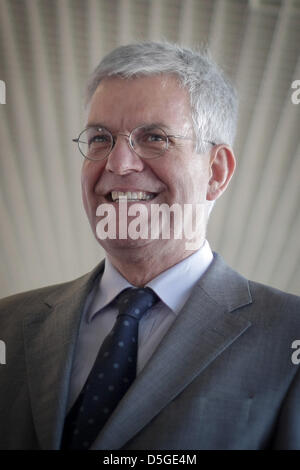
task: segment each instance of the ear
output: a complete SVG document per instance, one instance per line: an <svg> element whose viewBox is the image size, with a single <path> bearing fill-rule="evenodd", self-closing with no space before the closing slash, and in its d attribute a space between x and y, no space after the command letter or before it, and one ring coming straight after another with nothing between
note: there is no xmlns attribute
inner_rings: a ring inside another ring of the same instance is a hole
<svg viewBox="0 0 300 470"><path fill-rule="evenodd" d="M236 167L236 163L234 155L232 149L228 146L224 144L215 145L211 151L210 158L210 166L209 170L210 174L210 178L208 184L206 199L211 201L216 199L220 197L227 187Z"/></svg>

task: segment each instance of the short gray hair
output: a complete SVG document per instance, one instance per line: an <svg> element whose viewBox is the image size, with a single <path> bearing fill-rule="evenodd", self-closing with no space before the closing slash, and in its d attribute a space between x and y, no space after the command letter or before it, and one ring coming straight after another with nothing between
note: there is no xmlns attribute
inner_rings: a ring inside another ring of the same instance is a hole
<svg viewBox="0 0 300 470"><path fill-rule="evenodd" d="M118 47L103 58L90 77L87 88L86 103L89 103L101 80L114 76L120 76L128 79L132 78L162 74L171 74L176 76L181 84L189 93L193 125L197 141L197 151L204 151L207 145L203 145L203 139L217 143L223 143L233 146L236 129L237 113L237 98L236 93L232 85L218 66L212 59L207 49L203 50L194 50L167 42L143 42Z"/></svg>

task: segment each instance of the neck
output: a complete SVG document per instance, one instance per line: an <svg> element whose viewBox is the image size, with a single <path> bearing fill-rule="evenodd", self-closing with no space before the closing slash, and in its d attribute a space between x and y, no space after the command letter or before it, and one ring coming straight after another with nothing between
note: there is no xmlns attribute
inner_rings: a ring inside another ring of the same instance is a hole
<svg viewBox="0 0 300 470"><path fill-rule="evenodd" d="M127 256L120 256L111 253L107 253L108 258L112 264L129 283L137 287L142 287L160 274L194 253L203 244L204 240L203 238L202 242L197 249L192 250L178 249L171 253L167 252L158 251L159 255L156 255L152 252L147 256L144 249L139 257L138 250L134 250L134 253L130 253L131 250L126 250Z"/></svg>

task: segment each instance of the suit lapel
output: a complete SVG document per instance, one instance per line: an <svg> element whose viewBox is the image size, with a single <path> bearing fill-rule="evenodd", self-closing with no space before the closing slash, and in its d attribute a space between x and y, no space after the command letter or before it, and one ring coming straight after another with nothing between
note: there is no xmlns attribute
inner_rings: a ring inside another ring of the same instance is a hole
<svg viewBox="0 0 300 470"><path fill-rule="evenodd" d="M101 263L92 273L72 282L68 285L58 286L51 295L46 298L44 304L35 312L26 317L23 324L24 338L29 391L36 433L42 449L58 449L67 402L73 355L79 328L82 311L88 294L93 286L99 271L103 270L104 263Z"/></svg>
<svg viewBox="0 0 300 470"><path fill-rule="evenodd" d="M248 282L225 265L219 256L215 255L215 259L210 268L194 289L191 296L145 368L137 378L124 397L97 438L92 448L97 449L120 449L202 372L252 324L240 315L230 313L237 309L252 302L248 288Z"/></svg>

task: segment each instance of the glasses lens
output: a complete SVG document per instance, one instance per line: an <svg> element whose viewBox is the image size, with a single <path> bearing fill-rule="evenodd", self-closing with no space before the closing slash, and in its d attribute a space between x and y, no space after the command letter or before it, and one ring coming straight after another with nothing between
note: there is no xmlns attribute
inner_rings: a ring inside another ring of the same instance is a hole
<svg viewBox="0 0 300 470"><path fill-rule="evenodd" d="M94 160L100 160L105 158L111 150L113 142L112 136L110 132L104 128L92 127L87 129L80 135L78 144L81 152L86 158Z"/></svg>
<svg viewBox="0 0 300 470"><path fill-rule="evenodd" d="M165 132L161 129L157 127L149 126L144 126L136 128L132 133L131 136L131 142L135 152L140 156L144 158L154 158L159 156L164 153L168 146L168 138Z"/></svg>

